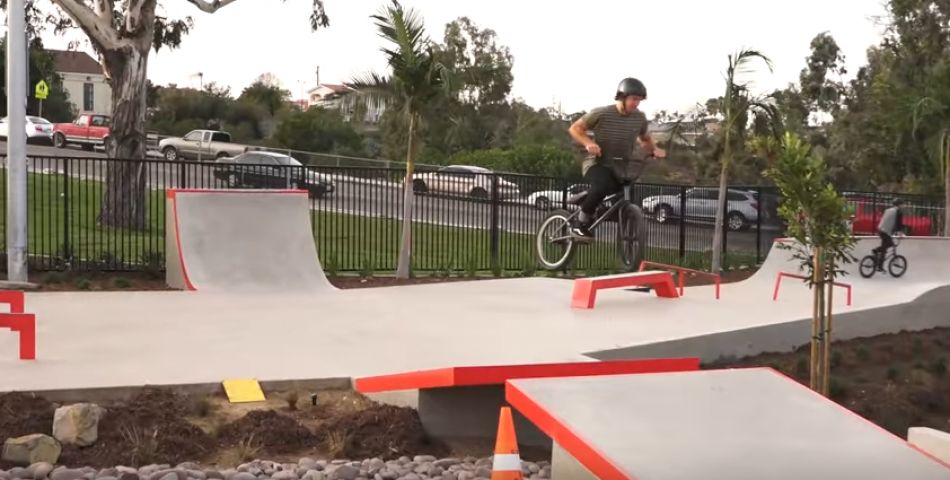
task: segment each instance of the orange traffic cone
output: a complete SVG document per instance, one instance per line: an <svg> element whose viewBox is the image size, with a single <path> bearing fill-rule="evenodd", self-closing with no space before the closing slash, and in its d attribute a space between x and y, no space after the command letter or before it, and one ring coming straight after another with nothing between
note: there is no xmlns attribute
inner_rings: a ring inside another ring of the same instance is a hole
<svg viewBox="0 0 950 480"><path fill-rule="evenodd" d="M518 448L512 414L510 407L502 407L500 414L499 424L493 461L493 466L491 480L523 480L521 461Z"/></svg>

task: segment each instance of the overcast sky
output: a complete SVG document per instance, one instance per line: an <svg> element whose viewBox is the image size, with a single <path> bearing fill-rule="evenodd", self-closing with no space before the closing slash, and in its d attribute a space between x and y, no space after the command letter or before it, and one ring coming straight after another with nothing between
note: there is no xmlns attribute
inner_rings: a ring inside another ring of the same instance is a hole
<svg viewBox="0 0 950 480"><path fill-rule="evenodd" d="M403 0L403 4L422 12L431 38L441 40L446 22L465 15L481 27L495 29L499 41L509 47L514 58L514 95L537 107L561 104L565 112L579 111L610 102L617 81L626 75L639 77L647 84L650 99L641 107L649 113L659 110L683 110L721 93L726 56L742 47L756 48L772 58L776 67L772 74L763 68L752 76L756 90L767 91L797 80L809 51L809 40L822 31L829 31L842 47L851 75L865 62L867 48L880 40L882 29L877 19L885 12L882 0L728 0L717 2L707 0L539 1L528 0ZM152 54L148 75L155 83L198 86L197 72L204 73L204 81L230 85L235 94L264 72L273 72L296 97L315 84L318 66L322 83L339 83L370 69L384 70L379 40L369 17L383 5L383 0L325 0L331 26L315 33L309 30L309 0L240 0L211 15L204 14L183 0L159 0L170 17L193 16L196 26L179 49ZM50 48L65 48L68 38L44 38Z"/></svg>

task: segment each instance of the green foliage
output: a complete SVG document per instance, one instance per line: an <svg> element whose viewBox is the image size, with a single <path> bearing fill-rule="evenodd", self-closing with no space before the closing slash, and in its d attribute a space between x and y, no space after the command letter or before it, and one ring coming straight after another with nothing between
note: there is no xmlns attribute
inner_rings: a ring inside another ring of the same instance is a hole
<svg viewBox="0 0 950 480"><path fill-rule="evenodd" d="M359 274L361 278L365 279L372 278L375 273L375 263L373 259L368 253L363 258Z"/></svg>
<svg viewBox="0 0 950 480"><path fill-rule="evenodd" d="M782 195L778 213L788 225L786 235L797 242L790 244L780 244L784 248L791 249L811 279L814 267L813 256L816 249L821 249L825 257L827 277L820 281L831 280L844 273L838 266L854 261L851 251L855 243L847 222L852 213L845 200L830 182L827 166L822 158L812 152L811 148L795 135L788 132L784 137L775 166L767 171L766 175L775 182Z"/></svg>
<svg viewBox="0 0 950 480"><path fill-rule="evenodd" d="M460 152L451 156L448 160L447 164L459 164L485 167L494 171L524 173L562 178L579 178L580 172L579 164L574 154L566 149L548 145L520 145L510 149L497 149Z"/></svg>
<svg viewBox="0 0 950 480"><path fill-rule="evenodd" d="M127 279L122 277L118 277L114 279L113 284L115 288L122 289L126 289L130 287L131 285L130 281Z"/></svg>
<svg viewBox="0 0 950 480"><path fill-rule="evenodd" d="M258 143L265 137L264 124L269 115L269 105L257 103L257 98L252 95L236 100L231 97L229 89L220 88L211 82L202 90L171 87L157 87L154 94L156 106L149 122L150 129L165 135L181 136L195 129L220 129L231 133L233 141L241 143Z"/></svg>
<svg viewBox="0 0 950 480"><path fill-rule="evenodd" d="M317 152L338 153L350 155L358 155L362 153L363 147L363 138L343 117L339 112L318 108L312 108L306 111L289 113L278 126L274 134L272 144L277 147L306 151Z"/></svg>

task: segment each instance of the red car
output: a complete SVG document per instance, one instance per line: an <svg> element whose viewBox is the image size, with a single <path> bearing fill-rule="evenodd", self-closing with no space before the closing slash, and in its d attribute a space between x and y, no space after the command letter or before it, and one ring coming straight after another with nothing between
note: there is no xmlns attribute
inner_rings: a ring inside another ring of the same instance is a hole
<svg viewBox="0 0 950 480"><path fill-rule="evenodd" d="M72 123L60 123L53 126L52 142L55 147L64 148L70 144L80 145L87 150L91 150L97 146L104 146L109 142L111 130L110 131L111 120L109 116L100 114L88 113L83 113Z"/></svg>
<svg viewBox="0 0 950 480"><path fill-rule="evenodd" d="M890 206L890 202L879 199L875 200L870 198L858 198L850 197L849 202L855 209L852 221L852 230L855 235L877 235L877 227L884 210ZM917 207L905 205L902 218L903 223L907 229L907 234L913 236L933 236L933 222L931 218L923 213L922 207Z"/></svg>

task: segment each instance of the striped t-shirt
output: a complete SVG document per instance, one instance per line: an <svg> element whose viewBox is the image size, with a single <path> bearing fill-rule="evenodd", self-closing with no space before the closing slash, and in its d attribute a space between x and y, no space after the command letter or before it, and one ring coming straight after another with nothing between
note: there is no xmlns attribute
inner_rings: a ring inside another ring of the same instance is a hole
<svg viewBox="0 0 950 480"><path fill-rule="evenodd" d="M638 147L637 138L647 133L648 121L644 113L639 110L635 110L628 114L621 114L618 110L616 105L612 104L607 106L596 108L585 114L582 118L587 128L594 133L594 141L600 146L602 153L600 159L588 154L583 163L583 170L584 174L594 163L604 163L613 167L614 165L626 167L631 161L642 164L636 153Z"/></svg>

